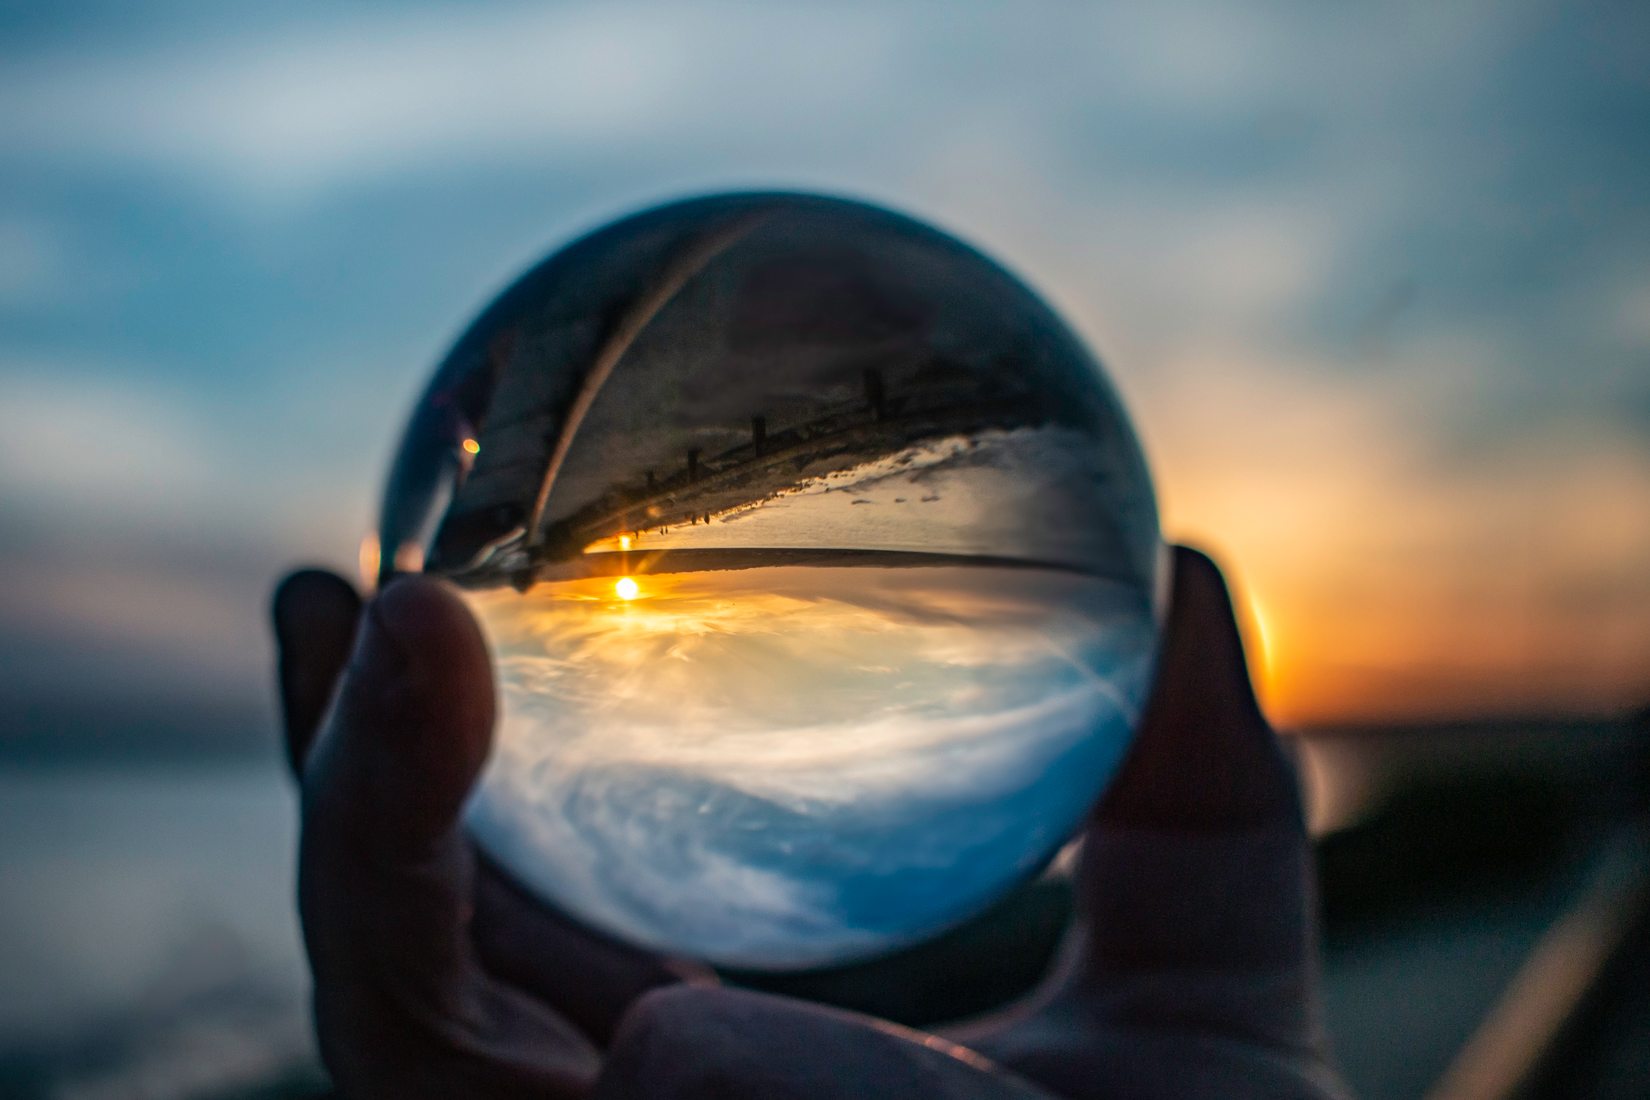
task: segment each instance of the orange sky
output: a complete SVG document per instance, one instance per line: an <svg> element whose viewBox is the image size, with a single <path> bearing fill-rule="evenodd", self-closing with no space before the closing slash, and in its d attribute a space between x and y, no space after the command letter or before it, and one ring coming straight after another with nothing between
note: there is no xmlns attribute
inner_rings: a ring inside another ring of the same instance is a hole
<svg viewBox="0 0 1650 1100"><path fill-rule="evenodd" d="M1169 535L1212 548L1264 609L1275 651L1267 702L1283 724L1516 712L1600 712L1650 701L1650 220L1643 47L1646 6L1459 4L1284 7L1211 5L1192 20L1168 5L1050 5L1033 21L1012 5L959 5L940 28L922 5L795 5L658 7L642 35L625 5L320 7L277 20L202 19L191 4L125 29L41 12L41 33L15 37L0 128L17 177L0 222L0 643L10 646L4 689L17 699L78 699L99 684L116 700L268 699L266 588L289 563L322 560L347 569L376 514L387 456L429 368L484 301L543 252L620 213L677 195L761 184L861 195L937 222L1025 276L1099 351L1143 434Z"/></svg>
<svg viewBox="0 0 1650 1100"><path fill-rule="evenodd" d="M1519 713L1595 713L1650 704L1650 460L1640 450L1580 424L1560 425L1480 464L1434 462L1426 412L1470 396L1444 392L1421 372L1401 387L1363 388L1306 365L1255 366L1232 372L1191 358L1135 395L1158 483L1165 535L1212 551L1264 626L1269 665L1251 654L1273 720L1286 725Z"/></svg>

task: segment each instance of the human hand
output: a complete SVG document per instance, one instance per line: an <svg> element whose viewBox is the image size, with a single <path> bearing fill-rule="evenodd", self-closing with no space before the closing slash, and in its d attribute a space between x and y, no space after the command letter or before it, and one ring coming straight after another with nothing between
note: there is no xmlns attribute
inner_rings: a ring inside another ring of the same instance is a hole
<svg viewBox="0 0 1650 1100"><path fill-rule="evenodd" d="M1153 692L1126 762L1088 824L1076 884L1078 921L1055 972L1036 996L998 1016L948 1030L949 1035L1065 1097L1282 1097L1323 1100L1347 1095L1329 1061L1320 1017L1315 886L1295 770L1257 704L1229 594L1217 566L1200 552L1174 548L1172 593Z"/></svg>
<svg viewBox="0 0 1650 1100"><path fill-rule="evenodd" d="M583 1096L600 1065L600 1052L626 1008L649 988L707 976L593 932L530 899L476 851L457 819L490 745L494 703L491 663L476 625L454 593L427 577L402 577L366 608L348 583L329 573L304 570L284 580L273 606L286 746L302 797L299 885L300 915L314 979L314 1011L322 1055L340 1090L349 1097Z"/></svg>
<svg viewBox="0 0 1650 1100"><path fill-rule="evenodd" d="M707 974L605 939L527 899L474 852L458 816L489 749L494 704L490 663L476 624L450 589L423 577L397 580L363 613L355 593L340 579L310 571L287 579L274 601L288 744L304 790L299 903L314 976L317 1027L324 1059L348 1097L784 1097L1286 1096L1314 1100L1340 1095L1323 1056L1316 1009L1312 904L1306 849L1293 773L1255 704L1224 583L1208 558L1180 549L1157 684L1129 761L1089 825L1078 885L1080 919L1059 972L1027 1007L938 1037L807 1003L715 986Z"/></svg>

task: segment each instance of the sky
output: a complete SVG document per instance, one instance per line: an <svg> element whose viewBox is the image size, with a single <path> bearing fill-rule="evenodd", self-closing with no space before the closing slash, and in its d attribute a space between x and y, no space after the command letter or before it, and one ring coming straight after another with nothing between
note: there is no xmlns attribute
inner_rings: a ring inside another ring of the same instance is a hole
<svg viewBox="0 0 1650 1100"><path fill-rule="evenodd" d="M0 694L14 741L265 738L270 654L263 621L270 585L293 562L353 569L402 420L444 348L497 290L570 235L644 204L705 190L782 185L886 202L958 233L1027 278L1093 343L1130 408L1155 475L1166 536L1212 549L1249 606L1266 707L1284 725L1527 713L1596 713L1650 701L1650 9L1631 3L1460 2L1375 5L946 3L258 4L0 4Z"/></svg>

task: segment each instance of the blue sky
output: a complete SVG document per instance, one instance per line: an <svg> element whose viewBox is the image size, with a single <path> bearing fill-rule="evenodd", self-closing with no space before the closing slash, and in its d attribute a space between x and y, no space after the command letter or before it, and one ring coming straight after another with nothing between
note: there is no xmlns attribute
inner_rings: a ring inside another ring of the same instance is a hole
<svg viewBox="0 0 1650 1100"><path fill-rule="evenodd" d="M1611 707L1650 695L1650 8L1635 4L1421 3L1347 9L1301 4L207 4L0 6L0 696L38 733L86 713L259 714L267 676L261 612L270 581L293 560L351 565L402 416L447 341L511 276L570 234L644 202L712 188L780 185L850 192L936 220L1023 272L1095 343L1134 413L1158 478L1167 531L1217 548L1254 602L1269 646L1271 704L1284 719Z"/></svg>

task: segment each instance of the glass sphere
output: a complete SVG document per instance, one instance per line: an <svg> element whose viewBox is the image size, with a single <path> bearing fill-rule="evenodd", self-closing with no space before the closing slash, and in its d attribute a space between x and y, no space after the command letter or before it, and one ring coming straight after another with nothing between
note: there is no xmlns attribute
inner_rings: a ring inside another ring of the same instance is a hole
<svg viewBox="0 0 1650 1100"><path fill-rule="evenodd" d="M468 815L476 841L519 882L585 923L647 947L731 967L780 970L839 964L919 941L969 917L1038 872L1075 831L1120 764L1149 685L1159 624L1162 554L1150 481L1126 416L1093 357L1037 295L979 253L926 225L862 203L794 194L729 194L671 204L617 221L569 245L520 278L461 337L418 404L392 470L379 533L385 572L424 568L465 591L492 647L501 701L495 748Z"/></svg>

